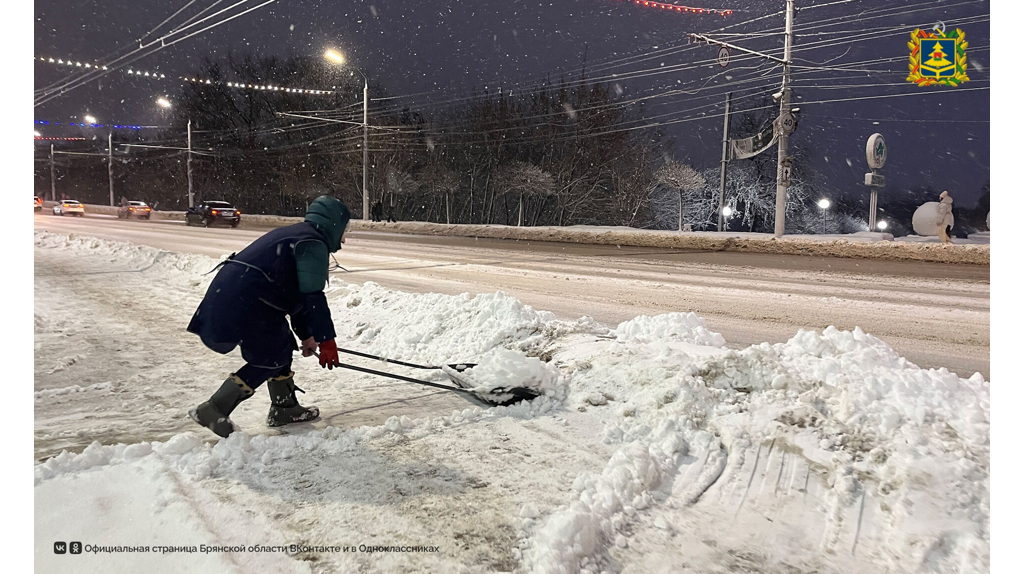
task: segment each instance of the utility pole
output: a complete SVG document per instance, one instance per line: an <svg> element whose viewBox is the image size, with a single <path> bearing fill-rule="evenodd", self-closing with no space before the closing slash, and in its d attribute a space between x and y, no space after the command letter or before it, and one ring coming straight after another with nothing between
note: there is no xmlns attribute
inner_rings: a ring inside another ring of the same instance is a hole
<svg viewBox="0 0 1024 574"><path fill-rule="evenodd" d="M192 179L192 159L191 119L188 120L187 153L187 171L188 193L188 207L190 208L194 206L193 188Z"/></svg>
<svg viewBox="0 0 1024 574"><path fill-rule="evenodd" d="M113 169L112 158L112 132L108 132L108 176L110 200L110 205L115 206L114 191Z"/></svg>
<svg viewBox="0 0 1024 574"><path fill-rule="evenodd" d="M718 211L718 218L717 231L721 232L724 231L724 218L723 211L725 203L725 194L727 171L729 139L731 102L732 93L728 92L726 100L723 137L720 185L720 193Z"/></svg>
<svg viewBox="0 0 1024 574"><path fill-rule="evenodd" d="M788 155L788 145L789 131L785 124L792 121L790 109L790 71L793 35L794 0L786 0L786 17L785 42L779 123L777 182L775 225L774 233L775 237L783 237L785 230L785 216L787 196L787 189L789 185L791 167Z"/></svg>
<svg viewBox="0 0 1024 574"><path fill-rule="evenodd" d="M369 213L370 209L369 205L368 186L368 81L364 76L364 98L363 109L364 113L363 132L363 166L362 215L363 220L369 220Z"/></svg>
<svg viewBox="0 0 1024 574"><path fill-rule="evenodd" d="M50 153L50 161L51 183L51 201L56 201L55 184L55 178L54 155L54 144L51 144Z"/></svg>
<svg viewBox="0 0 1024 574"><path fill-rule="evenodd" d="M693 33L689 34L690 39L761 57L783 66L783 77L781 90L773 96L780 100L780 114L776 121L774 129L778 137L778 153L775 236L780 237L784 234L786 201L791 171L791 159L788 155L788 135L793 132L796 126L796 120L791 109L790 67L792 62L793 30L793 22L795 10L794 0L786 0L786 18L784 55L782 59L760 52L741 47L734 44L714 39L706 35ZM723 221L720 205L719 223L721 228Z"/></svg>

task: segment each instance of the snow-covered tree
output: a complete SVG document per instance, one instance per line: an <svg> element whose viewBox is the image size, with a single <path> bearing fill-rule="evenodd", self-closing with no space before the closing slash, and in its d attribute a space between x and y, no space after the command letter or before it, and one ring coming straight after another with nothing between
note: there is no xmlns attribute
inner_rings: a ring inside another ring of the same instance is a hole
<svg viewBox="0 0 1024 574"><path fill-rule="evenodd" d="M518 225L522 227L524 220L524 197L547 197L555 194L555 181L551 175L539 167L529 163L517 161L499 168L497 175L497 187L505 194L518 195Z"/></svg>
<svg viewBox="0 0 1024 574"><path fill-rule="evenodd" d="M678 213L677 221L678 230L682 231L684 220L690 224L698 224L707 219L708 200L706 193L707 181L705 177L689 166L675 161L669 161L655 172L652 184L655 188L660 187L676 192L678 199L677 203ZM711 208L714 213L717 208L717 203Z"/></svg>
<svg viewBox="0 0 1024 574"><path fill-rule="evenodd" d="M455 172L445 166L435 164L421 171L419 175L423 188L432 199L438 199L443 197L445 208L445 222L451 224L451 213L450 200L452 195L458 191L459 187L459 180Z"/></svg>

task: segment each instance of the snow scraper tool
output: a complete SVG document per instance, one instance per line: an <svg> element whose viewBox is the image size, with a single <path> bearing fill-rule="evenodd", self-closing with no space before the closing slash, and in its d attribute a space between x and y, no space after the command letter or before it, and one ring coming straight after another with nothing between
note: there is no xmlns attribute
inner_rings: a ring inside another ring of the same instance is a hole
<svg viewBox="0 0 1024 574"><path fill-rule="evenodd" d="M477 405L486 407L501 406L508 406L524 400L531 400L541 395L536 390L525 387L510 387L496 388L486 392L479 392L474 390L475 386L459 375L475 365L470 363L447 365L448 368L423 366L374 356L339 348L338 351L415 368L425 369L442 370L456 386L451 386L417 379L391 373L343 363L337 363L339 367L393 379L437 388L458 393L464 398ZM319 357L319 353L313 353Z"/></svg>
<svg viewBox="0 0 1024 574"><path fill-rule="evenodd" d="M378 360L387 363L391 363L412 368L428 370L444 370L443 367L435 366L429 366L419 365L379 356L377 356L348 349L338 348L337 351L365 358ZM448 364L447 367L454 370L459 373L476 366L476 363L459 363L457 364Z"/></svg>

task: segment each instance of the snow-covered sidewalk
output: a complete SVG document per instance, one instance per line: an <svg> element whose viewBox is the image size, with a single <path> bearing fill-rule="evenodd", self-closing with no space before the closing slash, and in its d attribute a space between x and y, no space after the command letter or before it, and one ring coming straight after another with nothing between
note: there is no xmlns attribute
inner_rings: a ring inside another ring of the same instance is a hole
<svg viewBox="0 0 1024 574"><path fill-rule="evenodd" d="M944 370L921 370L869 333L825 328L795 333L787 343L732 350L688 310L606 326L590 320L561 321L501 293L473 295L410 294L333 279L329 294L341 346L418 363L480 362L481 385L526 374L546 395L527 404L481 410L450 394L297 360L295 368L303 402L320 405L323 420L272 431L262 424L268 403L262 390L235 411L243 431L223 441L188 421L185 411L208 396L241 359L210 352L183 329L213 275L214 259L95 239L35 233L36 452L35 485L35 557L38 571L113 572L336 572L346 571L502 572L987 572L989 559L989 383L979 375L965 379ZM82 556L53 554L53 541L81 541ZM422 373L363 361L363 365L422 377Z"/></svg>

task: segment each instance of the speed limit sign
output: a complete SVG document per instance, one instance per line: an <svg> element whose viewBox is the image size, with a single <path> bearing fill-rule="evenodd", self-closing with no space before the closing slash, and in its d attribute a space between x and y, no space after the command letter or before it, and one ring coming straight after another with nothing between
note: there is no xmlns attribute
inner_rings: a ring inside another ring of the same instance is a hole
<svg viewBox="0 0 1024 574"><path fill-rule="evenodd" d="M719 51L717 61L720 66L724 68L728 66L730 59L730 53L728 47L722 46Z"/></svg>

